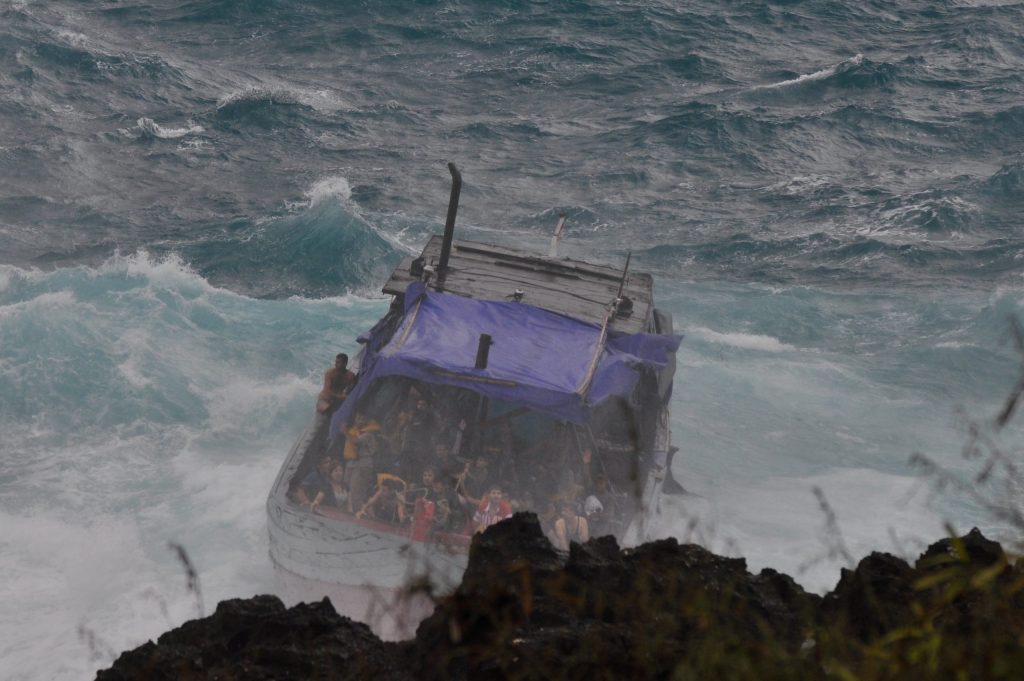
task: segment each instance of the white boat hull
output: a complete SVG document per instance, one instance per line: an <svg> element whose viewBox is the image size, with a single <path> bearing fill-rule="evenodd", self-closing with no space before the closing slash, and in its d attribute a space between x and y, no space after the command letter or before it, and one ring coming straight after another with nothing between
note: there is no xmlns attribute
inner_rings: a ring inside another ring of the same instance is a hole
<svg viewBox="0 0 1024 681"><path fill-rule="evenodd" d="M466 553L432 543L412 541L409 537L371 529L364 526L314 514L289 502L272 497L268 503L268 523L271 556L276 564L292 573L311 579L351 586L370 586L397 589L426 577L437 590L456 586L466 565Z"/></svg>

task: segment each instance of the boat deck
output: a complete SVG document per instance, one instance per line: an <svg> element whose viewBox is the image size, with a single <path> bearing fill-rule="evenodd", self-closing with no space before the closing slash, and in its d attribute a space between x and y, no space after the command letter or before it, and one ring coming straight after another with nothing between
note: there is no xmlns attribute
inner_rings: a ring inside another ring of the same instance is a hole
<svg viewBox="0 0 1024 681"><path fill-rule="evenodd" d="M516 290L522 291L521 302L598 325L603 324L611 302L617 297L622 276L620 269L563 258L550 258L526 254L507 248L475 242L454 240L442 285L445 292L482 300L514 300ZM632 303L631 313L615 315L610 330L629 334L643 333L650 330L653 316L653 278L649 273L628 272L622 292ZM420 279L411 272L414 258L408 256L397 267L383 288L385 294L402 295L409 284ZM440 259L443 237L435 234L424 248L421 256L425 264L435 266ZM431 285L436 287L437 281L431 279Z"/></svg>

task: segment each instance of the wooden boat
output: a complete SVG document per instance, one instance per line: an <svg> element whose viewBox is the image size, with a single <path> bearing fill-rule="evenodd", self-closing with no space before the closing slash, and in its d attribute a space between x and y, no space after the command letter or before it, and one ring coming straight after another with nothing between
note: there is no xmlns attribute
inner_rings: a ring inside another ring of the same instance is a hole
<svg viewBox="0 0 1024 681"><path fill-rule="evenodd" d="M662 492L678 489L670 474L672 453L668 407L680 337L673 334L671 317L654 306L652 276L623 269L557 257L562 218L546 257L509 248L453 239L462 176L450 163L453 183L444 235L433 236L419 256L403 259L382 289L394 297L388 313L359 339L358 380L337 412L313 418L286 458L267 500L270 555L281 574L292 584L310 581L317 587L366 604L366 587L376 594L394 593L410 583L429 584L435 592L453 587L460 579L474 531L477 500L466 482L478 466L502 484L509 504L550 521L552 503L568 500L591 525L591 534L613 534L625 544L645 541ZM380 485L393 483L405 512L404 523L360 514L357 507L319 505L313 510L298 500L297 489L325 454L343 452L344 433L358 413L383 425L375 437L373 465ZM394 434L410 435L395 418L413 402L429 402L431 428L404 440ZM432 466L450 487L447 506L418 491L415 467Z"/></svg>

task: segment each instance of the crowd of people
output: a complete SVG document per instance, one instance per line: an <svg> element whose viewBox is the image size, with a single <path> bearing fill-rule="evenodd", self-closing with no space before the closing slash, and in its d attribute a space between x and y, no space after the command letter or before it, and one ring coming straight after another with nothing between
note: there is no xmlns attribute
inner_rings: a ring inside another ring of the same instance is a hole
<svg viewBox="0 0 1024 681"><path fill-rule="evenodd" d="M629 508L628 497L615 493L603 466L597 465L592 447L582 446L572 428L549 420L543 433L531 442L522 441L513 433L513 418L527 410L515 410L475 428L468 426L465 404L425 385L406 382L387 400L363 400L349 421L328 434L328 445L317 463L291 487L294 501L317 512L329 507L356 517L401 526L419 522L428 526L428 533L470 534L481 531L520 510L534 510L555 547L568 551L570 541L584 542L596 532L617 534ZM326 372L316 408L326 417L342 404L357 379L347 367L347 356L338 354L334 367Z"/></svg>

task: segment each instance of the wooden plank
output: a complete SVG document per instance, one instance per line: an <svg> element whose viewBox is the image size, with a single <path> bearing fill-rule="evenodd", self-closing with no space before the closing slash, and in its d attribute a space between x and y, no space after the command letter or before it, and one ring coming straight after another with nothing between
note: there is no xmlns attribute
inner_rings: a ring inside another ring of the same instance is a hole
<svg viewBox="0 0 1024 681"><path fill-rule="evenodd" d="M516 288L524 292L522 302L596 324L602 323L608 307L618 292L621 272L610 267L568 259L553 259L486 244L464 241L454 241L443 286L445 292L483 300L510 300ZM616 317L612 329L628 333L645 332L652 314L653 304L652 298L653 278L647 273L630 272L622 293L633 301L633 314L628 318ZM400 263L383 289L385 293L400 295L414 279L408 272L413 258L407 257ZM441 251L441 237L435 234L424 248L423 256L427 264L436 264Z"/></svg>

